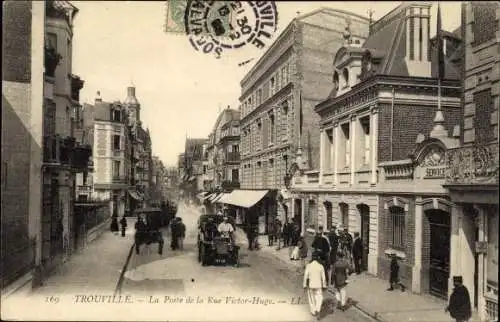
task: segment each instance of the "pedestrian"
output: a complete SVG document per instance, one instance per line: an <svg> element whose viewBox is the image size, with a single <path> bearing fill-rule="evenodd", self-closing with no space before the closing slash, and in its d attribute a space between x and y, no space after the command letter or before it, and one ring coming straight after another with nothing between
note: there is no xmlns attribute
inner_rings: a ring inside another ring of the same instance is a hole
<svg viewBox="0 0 500 322"><path fill-rule="evenodd" d="M134 238L135 240L135 245L136 253L139 254L140 250L140 246L144 241L146 237L147 233L147 225L145 219L143 215L139 215L137 222L135 224L135 230L136 230Z"/></svg>
<svg viewBox="0 0 500 322"><path fill-rule="evenodd" d="M313 253L311 262L306 266L303 279L303 286L306 291L311 313L318 321L323 299L323 292L327 286L324 267L319 263L320 255L318 252Z"/></svg>
<svg viewBox="0 0 500 322"><path fill-rule="evenodd" d="M124 215L120 221L121 227L121 236L124 237L125 237L125 233L127 226L127 221Z"/></svg>
<svg viewBox="0 0 500 322"><path fill-rule="evenodd" d="M275 233L277 245L277 250L280 250L281 248L281 243L283 235L283 229L281 221L277 218L276 217L275 224Z"/></svg>
<svg viewBox="0 0 500 322"><path fill-rule="evenodd" d="M184 223L182 222L182 218L179 217L177 224L176 223L177 229L177 246L182 252L183 248L183 240L184 242L186 228Z"/></svg>
<svg viewBox="0 0 500 322"><path fill-rule="evenodd" d="M332 228L329 233L328 236L331 248L330 255L330 261L331 265L335 264L336 260L336 256L338 251L339 245L339 237L337 234L336 230L336 226L332 226Z"/></svg>
<svg viewBox="0 0 500 322"><path fill-rule="evenodd" d="M337 261L334 265L332 271L332 275L331 279L335 288L335 295L337 302L337 307L343 311L348 307L346 307L347 299L347 292L346 288L348 283L347 277L349 272L349 264L345 258L344 252L339 252L337 255Z"/></svg>
<svg viewBox="0 0 500 322"><path fill-rule="evenodd" d="M253 250L253 230L252 225L250 221L248 221L246 225L245 230L248 241L248 248L250 251Z"/></svg>
<svg viewBox="0 0 500 322"><path fill-rule="evenodd" d="M295 245L295 249L297 249L297 257L293 258L296 259L300 260L300 271L302 271L305 269L307 257L308 255L308 247L303 235L300 235L298 242L296 247Z"/></svg>
<svg viewBox="0 0 500 322"><path fill-rule="evenodd" d="M330 251L331 247L328 239L325 235L323 230L323 226L319 226L315 237L313 241L312 246L313 252L316 251L320 253L321 259L320 257L321 262L324 267L325 272L328 272L330 267ZM327 275L327 283L329 278Z"/></svg>
<svg viewBox="0 0 500 322"><path fill-rule="evenodd" d="M454 288L449 300L449 305L446 307L445 312L449 312L451 317L457 321L455 322L465 322L469 320L472 316L470 296L467 288L463 284L463 280L462 276L453 276L453 280Z"/></svg>
<svg viewBox="0 0 500 322"><path fill-rule="evenodd" d="M283 245L284 247L288 247L289 246L290 236L290 226L288 221L285 221L284 225L283 223L283 234L282 232L283 238Z"/></svg>
<svg viewBox="0 0 500 322"><path fill-rule="evenodd" d="M275 224L273 220L271 219L269 219L268 226L268 246L271 247L273 246L273 240L274 242L276 232L275 231Z"/></svg>
<svg viewBox="0 0 500 322"><path fill-rule="evenodd" d="M299 226L295 221L292 225L292 244L293 246L297 246L298 245L299 239L301 235L300 228Z"/></svg>
<svg viewBox="0 0 500 322"><path fill-rule="evenodd" d="M390 274L390 286L387 291L392 291L394 290L394 286L399 286L402 292L406 291L405 290L405 286L400 282L399 275L399 266L398 259L397 255L393 253L392 255L391 253Z"/></svg>
<svg viewBox="0 0 500 322"><path fill-rule="evenodd" d="M357 275L361 274L362 259L363 253L363 248L362 241L358 232L354 232L354 240L353 244L352 253L354 264L355 271Z"/></svg>
<svg viewBox="0 0 500 322"><path fill-rule="evenodd" d="M180 217L177 217L172 221L171 226L171 249L174 250L178 249L178 218Z"/></svg>

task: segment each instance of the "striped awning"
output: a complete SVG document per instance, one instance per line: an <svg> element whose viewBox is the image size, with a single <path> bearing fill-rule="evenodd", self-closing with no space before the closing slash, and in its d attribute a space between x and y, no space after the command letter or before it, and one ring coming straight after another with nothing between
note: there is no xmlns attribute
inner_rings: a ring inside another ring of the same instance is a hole
<svg viewBox="0 0 500 322"><path fill-rule="evenodd" d="M225 194L219 198L218 197L218 202L232 205L245 208L249 208L253 206L265 197L269 190L233 190L230 194Z"/></svg>

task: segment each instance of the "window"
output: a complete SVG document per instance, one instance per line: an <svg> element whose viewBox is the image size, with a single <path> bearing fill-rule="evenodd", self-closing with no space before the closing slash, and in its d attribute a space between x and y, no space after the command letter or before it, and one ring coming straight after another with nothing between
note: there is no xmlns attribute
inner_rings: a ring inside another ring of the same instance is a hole
<svg viewBox="0 0 500 322"><path fill-rule="evenodd" d="M404 208L397 206L393 206L389 208L391 225L392 229L391 247L402 250L404 249L405 227L405 213Z"/></svg>
<svg viewBox="0 0 500 322"><path fill-rule="evenodd" d="M257 93L256 104L258 107L262 102L262 89L258 89Z"/></svg>
<svg viewBox="0 0 500 322"><path fill-rule="evenodd" d="M270 81L270 96L272 96L275 92L275 79L273 76Z"/></svg>
<svg viewBox="0 0 500 322"><path fill-rule="evenodd" d="M333 161L331 157L331 153L333 145L333 129L328 129L326 130L325 131L325 140L324 149L323 154L324 152L323 158L324 162L323 167L325 170L329 171L333 169Z"/></svg>
<svg viewBox="0 0 500 322"><path fill-rule="evenodd" d="M339 76L338 72L335 72L333 76L333 82L334 90L337 91L339 90Z"/></svg>
<svg viewBox="0 0 500 322"><path fill-rule="evenodd" d="M345 88L349 87L349 72L347 68L346 67L343 71L343 78L344 84L343 88Z"/></svg>
<svg viewBox="0 0 500 322"><path fill-rule="evenodd" d="M332 220L333 218L332 205L332 203L327 201L325 202L324 203L326 215L325 217L326 223L326 229L330 231L332 228L333 224Z"/></svg>
<svg viewBox="0 0 500 322"><path fill-rule="evenodd" d="M237 144L233 145L233 152L239 152L239 145L235 145Z"/></svg>
<svg viewBox="0 0 500 322"><path fill-rule="evenodd" d="M231 178L233 182L239 182L239 170L237 169L232 169L231 172Z"/></svg>
<svg viewBox="0 0 500 322"><path fill-rule="evenodd" d="M364 152L363 156L362 165L366 165L370 164L370 146L371 148L370 139L370 120L369 116L365 116L367 117L360 118L360 120L363 131L364 137L363 135L364 145Z"/></svg>
<svg viewBox="0 0 500 322"><path fill-rule="evenodd" d="M114 109L112 112L112 120L116 122L121 122L121 111L117 109Z"/></svg>
<svg viewBox="0 0 500 322"><path fill-rule="evenodd" d="M274 143L275 139L275 118L274 114L271 114L269 115L270 125L270 144Z"/></svg>
<svg viewBox="0 0 500 322"><path fill-rule="evenodd" d="M347 168L348 167L350 166L351 158L351 154L350 156L351 151L350 134L350 125L349 123L345 123L341 126L344 138L344 156L345 154L344 162L343 166Z"/></svg>
<svg viewBox="0 0 500 322"><path fill-rule="evenodd" d="M272 159L269 159L269 166L271 169L274 165L274 159L270 158Z"/></svg>
<svg viewBox="0 0 500 322"><path fill-rule="evenodd" d="M116 150L120 150L121 142L121 136L119 135L113 135L113 149Z"/></svg>
<svg viewBox="0 0 500 322"><path fill-rule="evenodd" d="M474 39L473 46L477 46L495 38L496 33L498 29L498 22L496 16L496 11L499 3L491 2L493 3L473 3L472 5L473 9L474 21L472 24L472 28L473 34Z"/></svg>
<svg viewBox="0 0 500 322"><path fill-rule="evenodd" d="M409 59L414 61L415 57L414 49L415 45L415 37L411 36L410 36L409 43ZM409 24L410 34L411 35L414 35L415 30L415 20L414 18L410 18L409 20ZM414 13L414 8L412 8L412 17Z"/></svg>
<svg viewBox="0 0 500 322"><path fill-rule="evenodd" d="M277 72L275 77L276 81L275 89L277 93L280 89L281 89L282 85L280 81L280 74L281 73Z"/></svg>
<svg viewBox="0 0 500 322"><path fill-rule="evenodd" d="M121 162L119 161L113 161L113 177L115 178L119 178L120 176L120 168Z"/></svg>
<svg viewBox="0 0 500 322"><path fill-rule="evenodd" d="M262 131L263 131L262 127L262 123L260 119L257 122L257 130L258 134L256 138L256 143L258 148L260 149L261 146L263 141L262 138L263 134Z"/></svg>
<svg viewBox="0 0 500 322"><path fill-rule="evenodd" d="M285 66L281 68L281 77L282 87L286 86L288 84L288 80L287 69L286 64Z"/></svg>
<svg viewBox="0 0 500 322"><path fill-rule="evenodd" d="M348 204L344 203L340 203L339 205L342 223L343 228L347 228L348 230L349 224L349 216L348 211L349 213L349 208Z"/></svg>

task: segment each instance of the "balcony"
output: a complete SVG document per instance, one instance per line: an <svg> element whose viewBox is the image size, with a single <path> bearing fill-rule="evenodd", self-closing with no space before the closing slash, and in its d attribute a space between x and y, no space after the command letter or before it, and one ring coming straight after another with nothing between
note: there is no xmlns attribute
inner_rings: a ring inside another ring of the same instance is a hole
<svg viewBox="0 0 500 322"><path fill-rule="evenodd" d="M227 190L239 189L240 187L240 182L238 181L225 180L221 182L221 185L222 189Z"/></svg>
<svg viewBox="0 0 500 322"><path fill-rule="evenodd" d="M127 182L127 178L123 175L114 175L112 178L112 183L117 184L123 184Z"/></svg>
<svg viewBox="0 0 500 322"><path fill-rule="evenodd" d="M79 78L81 77L74 75L72 75L70 76L71 80L71 97L73 100L78 102L79 101L79 97L80 91L83 87L84 85L84 81Z"/></svg>
<svg viewBox="0 0 500 322"><path fill-rule="evenodd" d="M227 151L226 156L224 161L229 163L233 162L237 163L240 162L240 153L238 152L228 152Z"/></svg>
<svg viewBox="0 0 500 322"><path fill-rule="evenodd" d="M446 185L474 185L499 184L498 174L499 166L499 150L496 142L486 145L465 146L447 150L445 157L445 162L446 166L445 177Z"/></svg>

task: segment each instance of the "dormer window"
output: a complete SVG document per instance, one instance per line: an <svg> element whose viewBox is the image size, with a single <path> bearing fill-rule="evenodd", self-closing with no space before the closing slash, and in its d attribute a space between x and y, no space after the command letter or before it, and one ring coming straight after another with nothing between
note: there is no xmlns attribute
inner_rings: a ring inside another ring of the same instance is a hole
<svg viewBox="0 0 500 322"><path fill-rule="evenodd" d="M343 76L344 86L343 85L344 88L349 87L349 72L347 68L345 68L342 73Z"/></svg>
<svg viewBox="0 0 500 322"><path fill-rule="evenodd" d="M335 72L333 76L333 82L334 90L338 91L339 89L339 76L338 72Z"/></svg>
<svg viewBox="0 0 500 322"><path fill-rule="evenodd" d="M113 121L117 122L121 122L121 111L117 109L114 109L112 112L112 117Z"/></svg>

